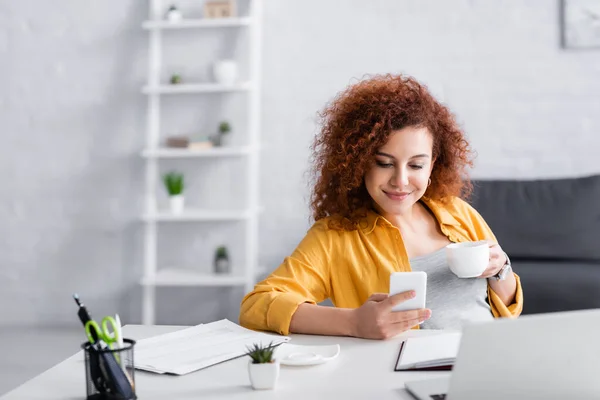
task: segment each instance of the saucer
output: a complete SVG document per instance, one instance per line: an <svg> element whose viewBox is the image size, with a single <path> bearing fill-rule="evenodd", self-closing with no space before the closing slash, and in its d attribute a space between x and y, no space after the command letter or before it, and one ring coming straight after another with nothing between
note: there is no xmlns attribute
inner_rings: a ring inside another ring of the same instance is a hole
<svg viewBox="0 0 600 400"><path fill-rule="evenodd" d="M282 365L303 366L322 364L335 358L340 354L340 348L339 344L331 345L296 345L284 343L277 348L275 356Z"/></svg>

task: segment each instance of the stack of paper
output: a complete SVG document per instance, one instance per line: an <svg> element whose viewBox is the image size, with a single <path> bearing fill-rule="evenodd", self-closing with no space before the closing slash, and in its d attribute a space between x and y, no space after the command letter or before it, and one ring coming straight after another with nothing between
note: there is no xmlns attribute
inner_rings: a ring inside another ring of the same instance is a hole
<svg viewBox="0 0 600 400"><path fill-rule="evenodd" d="M412 337L402 342L395 369L396 371L409 370L438 369L451 369L458 353L461 336L461 332L450 332L438 334L418 337Z"/></svg>
<svg viewBox="0 0 600 400"><path fill-rule="evenodd" d="M212 323L199 325L174 332L138 341L135 350L135 368L152 372L182 375L242 356L247 352L247 348L256 343L267 347L271 342L275 345L290 341L289 337L267 334L246 329L228 320L224 319Z"/></svg>

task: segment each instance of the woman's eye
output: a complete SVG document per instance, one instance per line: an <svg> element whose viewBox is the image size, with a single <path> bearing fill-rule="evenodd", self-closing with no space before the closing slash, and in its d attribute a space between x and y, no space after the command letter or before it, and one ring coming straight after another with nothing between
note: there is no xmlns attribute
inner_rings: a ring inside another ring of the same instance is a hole
<svg viewBox="0 0 600 400"><path fill-rule="evenodd" d="M389 168L393 167L393 164L389 163L385 163L380 161L376 161L376 164L381 167L385 168Z"/></svg>
<svg viewBox="0 0 600 400"><path fill-rule="evenodd" d="M423 169L423 165L411 165L410 167L417 170Z"/></svg>

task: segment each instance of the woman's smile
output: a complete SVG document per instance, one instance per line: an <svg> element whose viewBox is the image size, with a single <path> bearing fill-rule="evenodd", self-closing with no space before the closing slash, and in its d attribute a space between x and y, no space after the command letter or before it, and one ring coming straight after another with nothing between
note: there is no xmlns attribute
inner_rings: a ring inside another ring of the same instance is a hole
<svg viewBox="0 0 600 400"><path fill-rule="evenodd" d="M412 192L397 192L387 191L383 190L387 197L394 201L401 201L406 199Z"/></svg>

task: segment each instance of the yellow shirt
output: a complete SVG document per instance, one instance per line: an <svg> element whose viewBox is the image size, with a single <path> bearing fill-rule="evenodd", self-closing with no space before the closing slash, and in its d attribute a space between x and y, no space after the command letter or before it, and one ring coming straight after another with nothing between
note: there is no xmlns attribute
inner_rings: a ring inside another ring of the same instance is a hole
<svg viewBox="0 0 600 400"><path fill-rule="evenodd" d="M285 258L283 263L264 280L256 285L253 291L246 295L242 302L239 320L241 325L251 329L273 331L285 335L289 334L290 321L298 306L303 303L315 304L329 298L337 308L358 308L374 293L388 293L390 273L411 271L407 254L398 228L377 213L369 211L368 215L359 225L359 229L351 231L342 231L328 228L330 217L317 221L309 230L291 256ZM487 240L497 241L492 232L479 213L463 200L455 197L448 205L423 198L424 202L436 217L442 232L452 242ZM523 303L523 294L519 278L516 274L517 286L515 302L507 307L488 284L488 300L494 317L515 317L521 314Z"/></svg>

